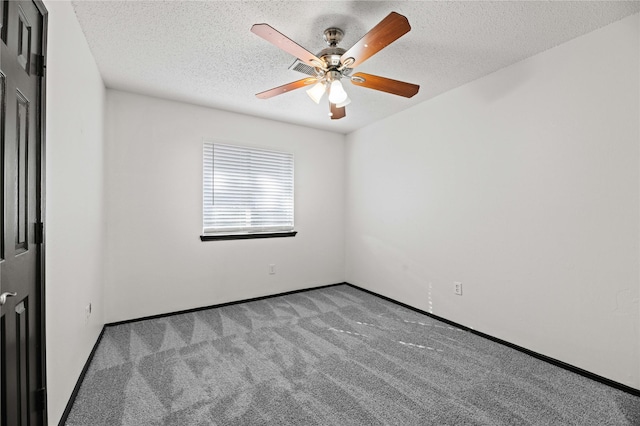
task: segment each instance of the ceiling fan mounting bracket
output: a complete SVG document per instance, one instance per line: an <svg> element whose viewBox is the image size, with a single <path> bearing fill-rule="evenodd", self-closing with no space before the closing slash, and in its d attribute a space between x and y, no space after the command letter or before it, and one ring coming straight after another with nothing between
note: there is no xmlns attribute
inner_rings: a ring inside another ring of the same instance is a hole
<svg viewBox="0 0 640 426"><path fill-rule="evenodd" d="M334 27L330 27L332 28L328 28L324 31L324 35L323 37L326 42L330 47L335 47L343 39L344 33L341 29Z"/></svg>

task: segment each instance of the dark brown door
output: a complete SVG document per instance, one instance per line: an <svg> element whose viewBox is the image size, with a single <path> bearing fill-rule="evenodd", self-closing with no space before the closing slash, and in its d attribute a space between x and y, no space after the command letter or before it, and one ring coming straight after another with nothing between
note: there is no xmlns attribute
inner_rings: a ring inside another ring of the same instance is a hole
<svg viewBox="0 0 640 426"><path fill-rule="evenodd" d="M1 383L1 426L41 425L44 420L42 389L44 381L42 303L41 179L42 138L41 131L42 103L41 105L43 16L36 4L31 1L0 1L2 20L0 51L0 94L2 113L0 122L2 153L2 194L0 211L2 236L0 244L0 290L0 305Z"/></svg>

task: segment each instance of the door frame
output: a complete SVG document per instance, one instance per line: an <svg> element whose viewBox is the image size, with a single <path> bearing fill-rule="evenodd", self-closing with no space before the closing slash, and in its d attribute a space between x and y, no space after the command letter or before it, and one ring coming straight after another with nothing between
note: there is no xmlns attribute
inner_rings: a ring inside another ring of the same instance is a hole
<svg viewBox="0 0 640 426"><path fill-rule="evenodd" d="M42 390L38 390L40 393L43 424L48 424L47 383L46 344L46 310L45 263L46 227L45 223L46 215L46 139L46 93L48 22L48 12L42 0L32 0L42 16L41 46L42 64L40 80L39 118L40 130L36 160L39 161L39 177L37 185L38 198L37 203L38 220L42 224L42 228L37 232L41 233L40 237L38 267L38 275L40 306L40 349L39 353L40 363L40 385Z"/></svg>

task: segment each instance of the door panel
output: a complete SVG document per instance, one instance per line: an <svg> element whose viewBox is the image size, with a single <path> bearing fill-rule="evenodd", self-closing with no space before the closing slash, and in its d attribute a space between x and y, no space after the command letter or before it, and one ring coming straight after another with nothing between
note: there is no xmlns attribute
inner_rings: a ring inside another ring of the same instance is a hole
<svg viewBox="0 0 640 426"><path fill-rule="evenodd" d="M6 380L3 379L7 377L6 368L5 355L7 347L6 342L6 322L3 314L0 318L0 372L0 426L7 426L6 408L7 404L7 397L8 393Z"/></svg>
<svg viewBox="0 0 640 426"><path fill-rule="evenodd" d="M15 215L16 219L15 246L16 250L16 254L28 249L27 239L28 215L28 177L29 167L28 136L29 103L23 95L18 91L16 96L17 100L17 121L16 126L17 132L15 140L16 144L16 176L15 183L16 211Z"/></svg>
<svg viewBox="0 0 640 426"><path fill-rule="evenodd" d="M0 73L0 188L3 188L2 193L4 195L5 179L5 166L4 168L5 161L4 156L5 150L4 146L5 136L5 116L6 118L5 109L5 78L4 74ZM4 236L0 240L0 262L4 261L4 247L5 223L4 216L5 209L4 196L0 196L0 235ZM1 276L0 278L0 284L1 282Z"/></svg>
<svg viewBox="0 0 640 426"><path fill-rule="evenodd" d="M21 5L18 8L17 34L18 50L17 48L18 56L18 62L23 69L28 72L30 70L29 66L31 54L31 27L28 22L28 20Z"/></svg>
<svg viewBox="0 0 640 426"><path fill-rule="evenodd" d="M0 3L0 37L1 41L6 43L7 27L8 16L8 12L9 0L2 0Z"/></svg>
<svg viewBox="0 0 640 426"><path fill-rule="evenodd" d="M28 298L24 298L15 308L16 338L16 357L17 371L19 375L17 382L18 405L17 409L19 420L18 424L23 425L29 424L28 415L30 411L29 406L29 390L30 386L29 379L29 344L28 340L30 334L27 307Z"/></svg>
<svg viewBox="0 0 640 426"><path fill-rule="evenodd" d="M36 241L36 230L41 220L41 150L42 80L35 66L41 62L43 17L35 3L31 0L0 2L3 15L1 21L6 23L0 30L5 36L0 44L0 73L3 77L0 126L2 147L2 218L0 226L2 231L0 270L0 293L14 293L0 308L0 335L2 348L0 362L0 403L0 424L10 426L41 425L44 421L44 407L36 400L44 382L42 312L42 247L40 241Z"/></svg>

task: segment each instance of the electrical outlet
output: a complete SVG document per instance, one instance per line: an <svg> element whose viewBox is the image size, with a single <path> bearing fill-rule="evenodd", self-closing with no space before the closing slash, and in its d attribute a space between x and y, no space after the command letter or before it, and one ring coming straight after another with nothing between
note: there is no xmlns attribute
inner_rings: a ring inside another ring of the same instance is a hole
<svg viewBox="0 0 640 426"><path fill-rule="evenodd" d="M454 282L454 294L462 296L462 283L460 282Z"/></svg>
<svg viewBox="0 0 640 426"><path fill-rule="evenodd" d="M272 275L276 273L275 266L275 264L269 264L269 269L268 267L269 274L273 274Z"/></svg>

